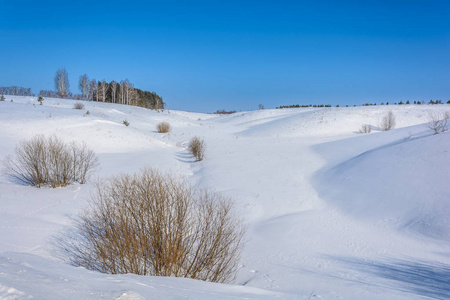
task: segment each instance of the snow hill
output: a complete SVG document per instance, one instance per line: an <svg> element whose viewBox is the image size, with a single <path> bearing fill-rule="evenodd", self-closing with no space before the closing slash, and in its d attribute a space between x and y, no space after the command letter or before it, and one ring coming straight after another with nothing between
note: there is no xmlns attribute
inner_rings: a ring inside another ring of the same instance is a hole
<svg viewBox="0 0 450 300"><path fill-rule="evenodd" d="M448 105L413 105L336 108L304 108L239 112L227 116L176 111L153 111L137 107L83 101L85 110L73 110L74 100L46 99L40 106L35 97L6 96L6 101L0 103L0 160L12 153L19 142L39 134L55 135L67 141L85 141L99 156L101 166L94 177L105 177L125 172L135 172L145 165L187 176L193 184L212 189L234 198L248 226L244 251L238 276L234 285L215 284L180 278L100 274L64 264L55 257L51 239L70 223L70 216L76 215L86 204L92 184L70 186L56 189L27 187L13 182L2 174L0 178L0 299L450 299L450 133L434 134L426 125L429 113L450 110ZM206 156L204 161L196 163L186 150L187 142L195 135L203 137L206 143ZM385 132L377 130L380 120L392 109L397 122L396 129ZM169 134L159 134L155 126L162 121L169 122L173 129ZM370 124L374 129L371 134L362 134L357 131L364 124ZM127 127L123 125L124 119L131 124Z"/></svg>

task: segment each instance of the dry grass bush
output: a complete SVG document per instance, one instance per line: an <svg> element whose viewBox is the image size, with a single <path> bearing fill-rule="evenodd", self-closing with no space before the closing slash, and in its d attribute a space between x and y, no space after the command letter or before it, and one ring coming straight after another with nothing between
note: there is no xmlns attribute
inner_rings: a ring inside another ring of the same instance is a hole
<svg viewBox="0 0 450 300"><path fill-rule="evenodd" d="M372 128L371 127L370 125L364 124L364 126L363 124L359 130L360 133L370 133Z"/></svg>
<svg viewBox="0 0 450 300"><path fill-rule="evenodd" d="M157 129L159 133L166 133L171 131L171 125L169 123L165 122L160 122L162 123L157 124Z"/></svg>
<svg viewBox="0 0 450 300"><path fill-rule="evenodd" d="M242 245L242 240L245 229L241 220L234 215L232 201L217 194L204 191L196 191L183 179L158 172L148 167L133 175L120 175L97 185L96 193L92 195L89 209L85 210L75 221L75 229L56 238L56 243L61 255L73 265L104 273L117 274L133 273L140 275L185 277L214 282L229 282L234 279Z"/></svg>
<svg viewBox="0 0 450 300"><path fill-rule="evenodd" d="M85 108L83 107L85 107L83 103L79 102L76 102L73 107L75 109L81 110Z"/></svg>
<svg viewBox="0 0 450 300"><path fill-rule="evenodd" d="M381 130L386 131L390 130L394 128L396 124L395 118L392 112L393 111L390 111L382 118L380 126Z"/></svg>
<svg viewBox="0 0 450 300"><path fill-rule="evenodd" d="M446 131L447 129L447 125L448 121L450 118L450 114L449 112L446 112L442 113L430 113L428 117L428 122L427 126L428 128L433 130L435 134L438 134Z"/></svg>
<svg viewBox="0 0 450 300"><path fill-rule="evenodd" d="M202 161L204 157L205 149L205 144L203 139L199 139L201 138L194 136L190 141L188 146L188 150L196 159L196 161Z"/></svg>
<svg viewBox="0 0 450 300"><path fill-rule="evenodd" d="M5 173L14 179L24 184L40 187L44 185L48 185L54 188L66 186L74 182L85 183L91 171L98 166L98 159L93 151L84 144L78 144L74 142L67 144L55 136L47 137L39 135L31 139L20 143L15 150L15 156L7 156L3 162Z"/></svg>

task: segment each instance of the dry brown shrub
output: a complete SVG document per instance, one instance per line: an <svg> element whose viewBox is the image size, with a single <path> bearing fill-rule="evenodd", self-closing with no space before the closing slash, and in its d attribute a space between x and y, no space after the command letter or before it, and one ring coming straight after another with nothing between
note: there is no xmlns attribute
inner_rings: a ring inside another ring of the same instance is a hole
<svg viewBox="0 0 450 300"><path fill-rule="evenodd" d="M195 157L197 161L201 161L204 159L205 149L205 144L203 139L199 139L201 138L194 136L190 141L188 147L188 151Z"/></svg>
<svg viewBox="0 0 450 300"><path fill-rule="evenodd" d="M171 131L171 125L169 123L165 122L160 122L162 123L157 124L157 129L159 133L166 133Z"/></svg>
<svg viewBox="0 0 450 300"><path fill-rule="evenodd" d="M98 185L96 192L91 198L90 207L81 214L75 222L75 229L68 233L66 232L56 239L61 254L73 265L105 273L116 274L132 273L141 275L185 277L215 282L229 282L234 279L241 251L244 228L241 220L233 214L233 204L229 199L211 192L193 190L186 180L156 171L148 167L133 175L120 175Z"/></svg>
<svg viewBox="0 0 450 300"><path fill-rule="evenodd" d="M73 107L75 109L81 110L85 108L83 107L85 107L83 103L79 102L76 102Z"/></svg>
<svg viewBox="0 0 450 300"><path fill-rule="evenodd" d="M48 185L54 188L66 186L74 182L85 183L90 172L98 166L98 159L93 151L84 144L78 144L74 142L67 144L55 136L47 137L39 135L31 139L20 143L15 150L15 156L7 156L3 162L5 173L14 179L24 184L40 187L44 185Z"/></svg>

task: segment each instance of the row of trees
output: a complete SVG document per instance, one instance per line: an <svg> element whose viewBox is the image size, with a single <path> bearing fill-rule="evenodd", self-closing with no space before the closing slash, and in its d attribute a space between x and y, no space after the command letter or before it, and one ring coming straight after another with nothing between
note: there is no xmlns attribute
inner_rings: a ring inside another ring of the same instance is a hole
<svg viewBox="0 0 450 300"><path fill-rule="evenodd" d="M68 77L68 73L64 67L57 70L54 80L55 90L40 90L38 96L42 97L59 98L94 101L115 103L138 106L153 109L164 109L165 104L160 96L154 92L145 91L135 88L133 84L127 79L117 82L113 80L109 83L104 80L100 81L94 79L90 80L86 74L80 76L78 86L81 94L74 94L69 91L70 85ZM26 88L17 86L12 86L8 87L0 87L0 95L29 96L34 96L30 88Z"/></svg>
<svg viewBox="0 0 450 300"><path fill-rule="evenodd" d="M26 88L18 86L11 86L9 87L0 87L0 94L3 95L25 96L33 96L33 93L31 92L31 88Z"/></svg>
<svg viewBox="0 0 450 300"><path fill-rule="evenodd" d="M113 80L109 83L104 80L100 81L90 80L86 74L79 77L79 84L78 86L81 93L76 98L83 100L89 100L94 101L115 103L139 106L154 109L164 109L164 103L161 97L154 92L145 91L135 88L133 84L127 79L117 82Z"/></svg>
<svg viewBox="0 0 450 300"><path fill-rule="evenodd" d="M154 109L164 109L164 102L160 96L153 92L145 91L135 88L133 84L127 79L117 82L113 80L109 83L104 80L98 81L94 79L90 79L86 74L80 76L78 84L79 94L74 95L69 92L70 85L68 79L68 74L65 68L60 68L55 75L55 86L56 94L62 98L68 98L68 97L79 100L106 102L139 106ZM49 91L41 91L40 96L49 96Z"/></svg>
<svg viewBox="0 0 450 300"><path fill-rule="evenodd" d="M276 109L291 108L296 108L303 107L301 108L314 107L314 108L318 107L322 108L323 107L331 107L331 105L329 104L312 104L302 105L297 104L293 105L288 105L276 107ZM336 106L339 107L339 105Z"/></svg>
<svg viewBox="0 0 450 300"><path fill-rule="evenodd" d="M413 101L413 103L412 103L408 100L405 102L401 101L397 103L397 102L393 103L392 105L402 105L406 104L407 105L414 104L418 105L427 104L433 104L431 105L438 104L444 104L443 100L430 100L428 103L424 101ZM325 105L321 104L319 105L305 104L302 105L296 104L292 105L287 105L276 107L277 109L290 108L298 108L303 107L301 108L314 107L331 107L330 103ZM360 106L375 106L378 104L376 103L365 103ZM390 105L390 104L391 103L387 102L385 103L383 102L379 105ZM450 100L449 100L445 103L449 104L450 104ZM336 107L341 107L338 105L336 105ZM346 105L347 108L350 105ZM358 105L352 105L355 107Z"/></svg>

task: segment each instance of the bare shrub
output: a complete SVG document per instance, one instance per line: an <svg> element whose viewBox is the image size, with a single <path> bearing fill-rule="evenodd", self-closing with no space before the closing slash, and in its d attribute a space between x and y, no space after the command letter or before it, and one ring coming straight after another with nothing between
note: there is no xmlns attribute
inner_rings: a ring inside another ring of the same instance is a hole
<svg viewBox="0 0 450 300"><path fill-rule="evenodd" d="M235 110L227 111L223 109L219 110L218 110L214 113L217 114L226 115L236 113L236 111Z"/></svg>
<svg viewBox="0 0 450 300"><path fill-rule="evenodd" d="M98 158L93 150L87 147L86 143L78 144L73 141L70 145L72 155L71 157L73 169L73 175L72 180L81 184L85 184L86 183L91 171L99 166Z"/></svg>
<svg viewBox="0 0 450 300"><path fill-rule="evenodd" d="M427 126L428 128L433 130L435 134L438 134L443 132L447 130L447 125L449 118L450 120L450 115L449 111L444 113L430 113L428 117L428 122Z"/></svg>
<svg viewBox="0 0 450 300"><path fill-rule="evenodd" d="M166 133L170 131L171 131L171 125L169 123L165 122L160 122L162 123L157 124L157 129L159 133Z"/></svg>
<svg viewBox="0 0 450 300"><path fill-rule="evenodd" d="M234 279L243 241L244 229L241 219L234 216L232 200L211 192L194 190L184 179L161 173L148 167L133 175L120 175L97 185L96 193L91 196L90 207L78 216L72 230L63 233L55 239L60 254L73 265L104 273L117 274L135 273L140 275L185 277L215 282L228 282Z"/></svg>
<svg viewBox="0 0 450 300"><path fill-rule="evenodd" d="M76 102L73 107L75 109L81 110L85 108L83 107L85 107L83 103L79 102Z"/></svg>
<svg viewBox="0 0 450 300"><path fill-rule="evenodd" d="M395 118L391 110L383 118L381 121L380 127L383 131L387 131L392 129L395 127L396 123Z"/></svg>
<svg viewBox="0 0 450 300"><path fill-rule="evenodd" d="M205 147L205 145L204 140L199 138L200 137L193 137L190 141L188 147L189 152L195 157L197 161L202 161L204 157Z"/></svg>
<svg viewBox="0 0 450 300"><path fill-rule="evenodd" d="M372 128L371 127L370 125L364 124L364 126L363 124L359 130L360 133L370 133Z"/></svg>
<svg viewBox="0 0 450 300"><path fill-rule="evenodd" d="M130 124L127 120L123 120L123 124L128 127Z"/></svg>
<svg viewBox="0 0 450 300"><path fill-rule="evenodd" d="M41 134L29 140L21 142L15 149L15 156L7 156L3 162L5 173L14 179L24 184L40 187L44 185L48 185L54 188L66 186L74 182L85 183L90 172L98 166L98 159L92 150L91 150L84 144L80 145L76 143L67 144L58 138L54 136L47 138Z"/></svg>

